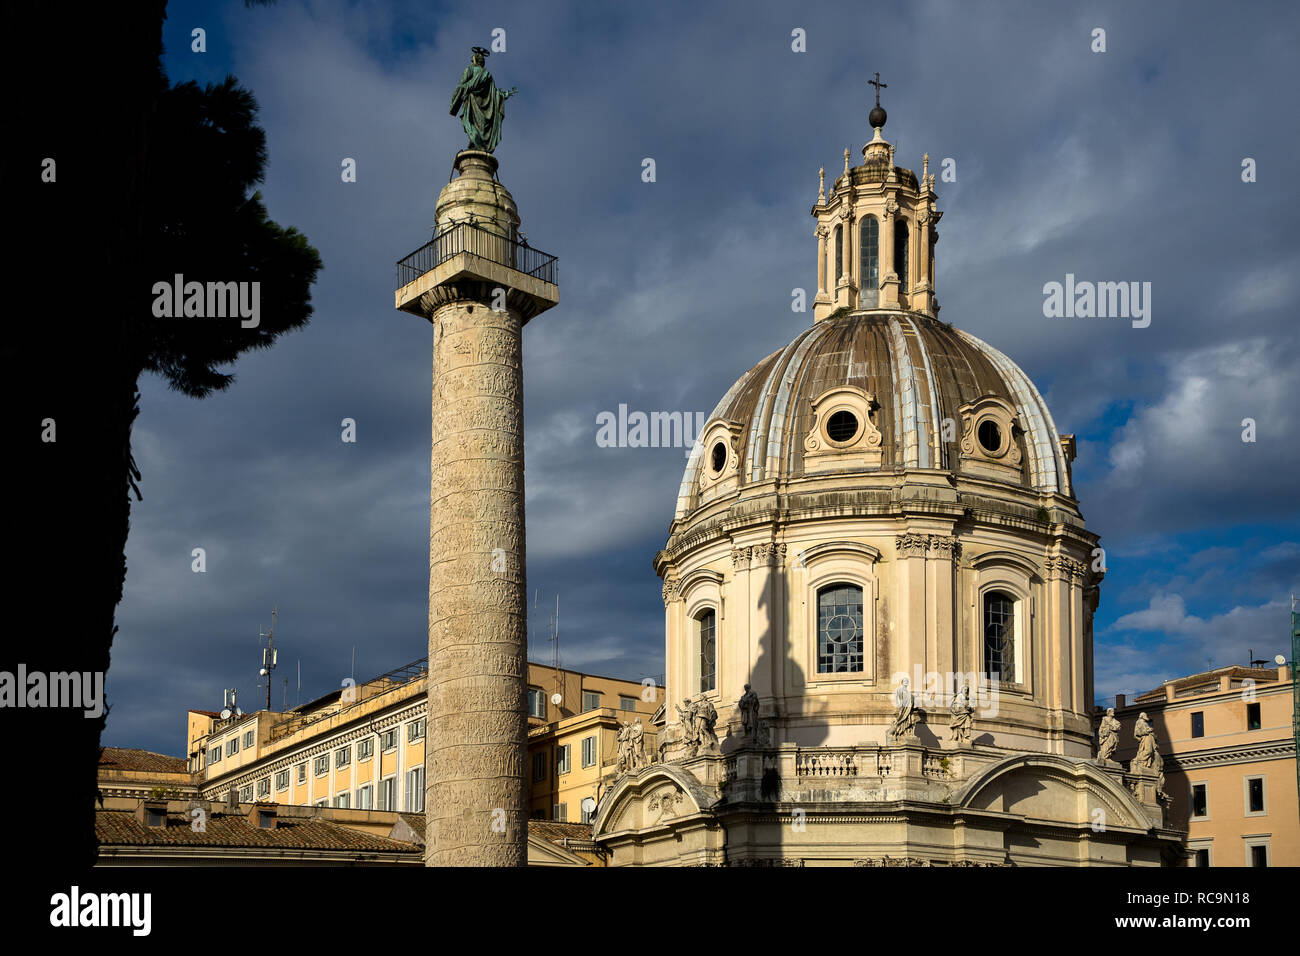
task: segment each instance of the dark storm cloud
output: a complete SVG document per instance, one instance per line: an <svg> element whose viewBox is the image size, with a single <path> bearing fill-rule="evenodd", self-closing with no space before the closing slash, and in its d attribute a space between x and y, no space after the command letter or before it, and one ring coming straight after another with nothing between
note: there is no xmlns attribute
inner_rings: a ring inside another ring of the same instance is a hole
<svg viewBox="0 0 1300 956"><path fill-rule="evenodd" d="M1160 667L1200 667L1205 636L1240 607L1259 616L1300 578L1292 551L1257 569L1273 590L1248 592L1174 565L1211 545L1169 537L1295 512L1296 277L1297 138L1293 115L1295 14L1283 5L1225 17L1212 5L1112 5L1072 11L1048 5L578 5L280 4L203 13L227 44L198 61L181 41L200 14L173 3L167 30L171 79L209 78L218 58L259 98L271 160L264 192L273 218L304 230L324 258L310 327L240 362L231 392L195 403L147 381L135 442L147 499L134 508L127 584L108 692L115 705L106 742L179 752L183 709L216 706L226 685L253 701L258 631L280 605L281 680L303 659L304 699L336 687L352 666L364 677L423 655L426 637L430 327L392 309L393 261L427 240L435 199L463 137L446 104L470 48L504 27L509 49L487 63L502 86L514 86L498 157L532 243L560 256L562 303L525 330L529 581L544 604L562 594L562 661L593 671L637 678L662 673L663 611L650 557L666 535L685 459L681 449L599 449L595 416L618 408L708 413L733 380L812 321L789 310L793 287L816 291L811 217L820 165L832 179L868 137L869 75L879 69L899 165L956 163L957 181L936 183L944 218L936 254L942 317L990 342L1022 365L1045 393L1061 431L1079 434L1078 488L1085 514L1113 552L1098 640L1114 642L1098 690L1135 690ZM1145 330L1121 320L1043 318L1043 286L1065 277L1152 282L1153 320ZM1259 442L1242 446L1240 420L1257 418ZM1259 161L1259 183L1240 182L1242 157ZM190 572L191 548L207 548L208 572ZM1108 52L1090 53L1090 31L1106 28ZM357 420L357 444L340 442L342 418ZM531 652L550 660L544 617ZM357 160L358 182L340 182L342 158ZM790 52L793 28L807 30L808 53ZM1258 547L1283 549L1296 535L1277 532ZM640 181L644 158L655 159L657 183Z"/></svg>

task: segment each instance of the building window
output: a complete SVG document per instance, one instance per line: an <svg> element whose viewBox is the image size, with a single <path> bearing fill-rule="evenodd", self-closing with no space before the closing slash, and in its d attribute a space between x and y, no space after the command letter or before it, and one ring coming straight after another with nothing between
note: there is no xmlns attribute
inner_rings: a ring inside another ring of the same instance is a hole
<svg viewBox="0 0 1300 956"><path fill-rule="evenodd" d="M527 695L528 697L528 715L535 718L546 719L546 701L544 693L540 688L529 687Z"/></svg>
<svg viewBox="0 0 1300 956"><path fill-rule="evenodd" d="M926 275L933 286L935 277L934 254L935 244L937 240L937 231L932 224L928 229L928 267Z"/></svg>
<svg viewBox="0 0 1300 956"><path fill-rule="evenodd" d="M863 671L863 592L861 588L851 584L835 584L818 591L818 650L817 673L847 673Z"/></svg>
<svg viewBox="0 0 1300 956"><path fill-rule="evenodd" d="M596 736L590 736L583 739L582 744L582 766L585 768L594 766L596 762Z"/></svg>
<svg viewBox="0 0 1300 956"><path fill-rule="evenodd" d="M367 810L372 809L373 797L373 789L372 785L368 784L357 789L356 794L356 808Z"/></svg>
<svg viewBox="0 0 1300 956"><path fill-rule="evenodd" d="M587 712L593 710L599 709L601 705L601 697L600 692L582 691L582 712Z"/></svg>
<svg viewBox="0 0 1300 956"><path fill-rule="evenodd" d="M568 773L570 769L570 745L565 744L556 746L556 775Z"/></svg>
<svg viewBox="0 0 1300 956"><path fill-rule="evenodd" d="M842 274L843 251L842 246L842 226L836 226L834 233L834 278L838 281Z"/></svg>
<svg viewBox="0 0 1300 956"><path fill-rule="evenodd" d="M861 290L867 292L877 290L879 285L878 266L878 247L879 231L878 220L873 216L868 215L862 220L861 227L860 254Z"/></svg>
<svg viewBox="0 0 1300 956"><path fill-rule="evenodd" d="M329 807L329 802L328 798L321 798L316 801L314 805L317 807Z"/></svg>
<svg viewBox="0 0 1300 956"><path fill-rule="evenodd" d="M1268 844L1253 844L1248 846L1248 865L1252 867L1268 867Z"/></svg>
<svg viewBox="0 0 1300 956"><path fill-rule="evenodd" d="M226 743L226 756L229 757L238 752L239 748L239 742L238 737L230 738Z"/></svg>
<svg viewBox="0 0 1300 956"><path fill-rule="evenodd" d="M370 737L361 738L357 743L357 760L360 762L371 758L373 754L374 740Z"/></svg>
<svg viewBox="0 0 1300 956"><path fill-rule="evenodd" d="M1193 849L1193 861L1192 865L1199 868L1202 867L1207 868L1211 866L1210 857L1210 849L1207 847L1198 847Z"/></svg>
<svg viewBox="0 0 1300 956"><path fill-rule="evenodd" d="M329 773L329 755L325 754L315 758L314 767L315 776L321 776Z"/></svg>
<svg viewBox="0 0 1300 956"><path fill-rule="evenodd" d="M1204 736L1204 712L1193 712L1191 715L1191 737L1196 738Z"/></svg>
<svg viewBox="0 0 1300 956"><path fill-rule="evenodd" d="M1262 728L1261 713L1261 705L1257 702L1247 704L1247 730L1258 730Z"/></svg>
<svg viewBox="0 0 1300 956"><path fill-rule="evenodd" d="M558 822L567 822L567 804L563 803L555 803L553 809L553 819Z"/></svg>
<svg viewBox="0 0 1300 956"><path fill-rule="evenodd" d="M424 812L424 767L420 766L409 770L406 775L406 799L405 804L407 812Z"/></svg>
<svg viewBox="0 0 1300 956"><path fill-rule="evenodd" d="M699 692L704 693L716 690L716 613L712 610L706 610L696 618L699 635L699 659L700 679Z"/></svg>
<svg viewBox="0 0 1300 956"><path fill-rule="evenodd" d="M337 808L349 808L350 804L350 794L348 791L344 791L335 795L334 806Z"/></svg>
<svg viewBox="0 0 1300 956"><path fill-rule="evenodd" d="M909 236L907 222L899 217L895 222L894 237L894 271L899 277L901 289L905 294L910 291L910 284L908 266L908 256Z"/></svg>
<svg viewBox="0 0 1300 956"><path fill-rule="evenodd" d="M637 698L628 696L620 695L619 700L619 709L625 711L636 711Z"/></svg>
<svg viewBox="0 0 1300 956"><path fill-rule="evenodd" d="M1192 819L1204 819L1208 817L1208 785L1204 783L1198 783L1191 786L1190 810Z"/></svg>
<svg viewBox="0 0 1300 956"><path fill-rule="evenodd" d="M271 782L270 777L261 779L257 783L257 794L259 798L269 796L271 788Z"/></svg>
<svg viewBox="0 0 1300 956"><path fill-rule="evenodd" d="M341 768L347 766L350 762L351 748L347 746L338 749L335 753L335 768Z"/></svg>
<svg viewBox="0 0 1300 956"><path fill-rule="evenodd" d="M276 789L280 791L288 789L290 780L290 775L289 770L285 769L276 773Z"/></svg>
<svg viewBox="0 0 1300 956"><path fill-rule="evenodd" d="M1265 780L1263 776L1245 777L1246 815L1266 815L1265 800Z"/></svg>
<svg viewBox="0 0 1300 956"><path fill-rule="evenodd" d="M222 749L220 745L210 748L208 752L208 761L209 765L220 762L222 758Z"/></svg>
<svg viewBox="0 0 1300 956"><path fill-rule="evenodd" d="M391 776L380 781L379 792L379 803L378 810L384 810L394 811L397 809L396 804L396 776Z"/></svg>
<svg viewBox="0 0 1300 956"><path fill-rule="evenodd" d="M414 742L421 739L425 736L426 718L421 718L408 724L408 731L407 735L408 743Z"/></svg>
<svg viewBox="0 0 1300 956"><path fill-rule="evenodd" d="M538 751L533 754L533 781L540 781L545 779L547 771L547 755L545 751Z"/></svg>
<svg viewBox="0 0 1300 956"><path fill-rule="evenodd" d="M239 797L241 803L252 803L252 784L241 787Z"/></svg>
<svg viewBox="0 0 1300 956"><path fill-rule="evenodd" d="M384 732L381 737L381 745L383 752L391 751L397 747L399 733L397 728L393 728Z"/></svg>
<svg viewBox="0 0 1300 956"><path fill-rule="evenodd" d="M306 782L307 772L307 763L304 762L297 765L297 784L303 784Z"/></svg>
<svg viewBox="0 0 1300 956"><path fill-rule="evenodd" d="M991 591L984 596L984 643L985 673L992 679L1007 683L1015 683L1015 626L1014 615L1015 599L1005 592Z"/></svg>
<svg viewBox="0 0 1300 956"><path fill-rule="evenodd" d="M243 745L245 749L251 749L254 745L255 735L253 730L245 732L243 739Z"/></svg>

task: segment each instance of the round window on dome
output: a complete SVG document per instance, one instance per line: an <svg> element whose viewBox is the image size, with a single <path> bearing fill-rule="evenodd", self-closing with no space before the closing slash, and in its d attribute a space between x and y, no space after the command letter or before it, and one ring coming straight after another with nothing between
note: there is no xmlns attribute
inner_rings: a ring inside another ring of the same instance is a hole
<svg viewBox="0 0 1300 956"><path fill-rule="evenodd" d="M826 422L826 434L831 441L843 443L852 440L859 430L859 423L857 417L851 412L844 410L839 410L832 414Z"/></svg>
<svg viewBox="0 0 1300 956"><path fill-rule="evenodd" d="M997 423L991 419L986 419L979 424L977 433L979 442L985 451L991 454L995 454L1000 450L1002 443L1002 437L1001 430Z"/></svg>
<svg viewBox="0 0 1300 956"><path fill-rule="evenodd" d="M721 472L726 464L727 456L727 450L725 444L720 441L713 446L711 454L711 461L712 471L716 474Z"/></svg>

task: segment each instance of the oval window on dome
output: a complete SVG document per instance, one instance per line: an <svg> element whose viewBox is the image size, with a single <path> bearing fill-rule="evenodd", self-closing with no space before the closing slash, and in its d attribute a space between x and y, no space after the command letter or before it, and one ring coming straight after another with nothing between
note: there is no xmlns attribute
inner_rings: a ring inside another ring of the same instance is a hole
<svg viewBox="0 0 1300 956"><path fill-rule="evenodd" d="M711 454L711 463L712 471L716 474L721 472L726 464L727 456L727 452L725 444L720 441L713 446Z"/></svg>
<svg viewBox="0 0 1300 956"><path fill-rule="evenodd" d="M839 410L832 414L827 421L826 430L828 438L835 442L847 442L853 439L859 430L859 423L857 418L853 413L846 410Z"/></svg>
<svg viewBox="0 0 1300 956"><path fill-rule="evenodd" d="M998 452L1002 443L1002 434L999 425L991 419L986 419L979 424L977 432L979 442L986 452L992 454Z"/></svg>

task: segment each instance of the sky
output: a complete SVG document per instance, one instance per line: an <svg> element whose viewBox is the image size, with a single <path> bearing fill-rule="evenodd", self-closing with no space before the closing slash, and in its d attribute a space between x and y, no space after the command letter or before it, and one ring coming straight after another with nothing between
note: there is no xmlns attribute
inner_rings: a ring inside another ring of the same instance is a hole
<svg viewBox="0 0 1300 956"><path fill-rule="evenodd" d="M323 257L310 324L230 366L232 389L197 402L146 376L133 441L144 500L133 504L126 584L107 687L111 709L103 743L183 755L186 709L220 709L224 688L237 688L245 711L259 706L260 635L278 607L272 705L294 705L426 655L431 325L394 309L395 261L429 240L434 203L465 135L447 107L472 46L506 40L486 64L510 98L497 158L531 244L559 257L561 303L524 330L528 581L537 603L529 656L551 662L550 617L558 595L561 666L632 680L663 675L663 604L651 557L665 542L686 457L683 449L599 447L596 416L619 410L709 412L738 376L807 327L812 314L791 312L792 289L815 291L817 168L837 175L845 146L859 159L878 70L897 163L919 171L923 151L956 179L935 183L944 217L935 256L941 317L1007 353L1039 386L1061 431L1079 437L1074 483L1088 527L1101 535L1108 570L1095 623L1097 697L1133 694L1188 673L1288 652L1290 593L1299 591L1300 339L1295 328L1300 269L1300 130L1295 122L1300 13L1290 4L1244 4L1228 17L1215 4L845 3L410 3L282 0L270 6L172 1L163 35L170 81L218 82L230 73L257 98L270 158L262 191L272 220L302 230ZM1077 280L1151 282L1151 321L1044 317L1044 286ZM356 442L342 441L342 419L356 421ZM192 571L193 548L206 550L206 571ZM356 182L343 182L342 160L355 159ZM193 29L205 30L205 52L192 50Z"/></svg>

